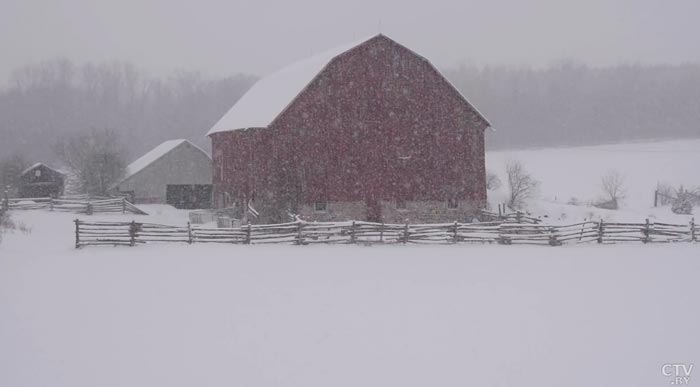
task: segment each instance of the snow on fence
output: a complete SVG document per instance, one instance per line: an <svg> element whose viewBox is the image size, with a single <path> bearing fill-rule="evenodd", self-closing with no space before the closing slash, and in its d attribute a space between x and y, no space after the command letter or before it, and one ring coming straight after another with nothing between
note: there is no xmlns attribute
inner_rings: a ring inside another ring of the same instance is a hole
<svg viewBox="0 0 700 387"><path fill-rule="evenodd" d="M509 222L524 223L528 223L537 224L541 222L541 219L532 217L527 215L520 211L515 212L506 214L502 213L497 213L483 210L479 213L481 213L481 217L491 220L499 220Z"/></svg>
<svg viewBox="0 0 700 387"><path fill-rule="evenodd" d="M9 210L31 210L44 209L52 211L58 211L84 213L89 215L95 213L130 213L142 215L148 215L146 213L135 206L124 198L90 198L85 195L81 195L76 197L61 197L57 199L51 198L14 198L10 199L6 198L2 200L2 208Z"/></svg>
<svg viewBox="0 0 700 387"><path fill-rule="evenodd" d="M420 224L388 224L356 221L346 222L311 222L299 221L281 224L259 225L248 225L230 228L210 228L194 226L189 223L183 227L134 222L103 222L83 221L75 219L75 248L89 245L133 245L156 242L253 244L264 244L277 243L303 245L340 243L345 244L439 244L472 243L525 244L557 246L565 244L635 242L649 243L670 242L697 242L700 234L700 226L693 221L686 225L659 223L627 223L587 222L561 226L527 223L499 222Z"/></svg>

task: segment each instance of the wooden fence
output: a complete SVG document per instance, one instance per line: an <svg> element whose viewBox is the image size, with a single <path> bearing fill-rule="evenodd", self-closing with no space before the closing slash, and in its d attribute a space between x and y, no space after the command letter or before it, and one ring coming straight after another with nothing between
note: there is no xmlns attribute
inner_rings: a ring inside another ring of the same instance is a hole
<svg viewBox="0 0 700 387"><path fill-rule="evenodd" d="M34 210L41 209L53 211L59 211L81 213L87 214L100 213L129 213L143 215L148 215L146 213L135 206L124 198L89 198L85 196L77 197L63 197L56 199L48 197L46 198L4 198L0 204L5 210Z"/></svg>
<svg viewBox="0 0 700 387"><path fill-rule="evenodd" d="M634 242L650 243L665 242L697 242L700 228L693 220L687 225L660 223L626 223L586 222L569 225L549 225L529 223L497 222L424 224L387 224L355 221L349 222L308 222L300 221L282 224L260 225L247 225L231 228L209 228L193 226L189 223L183 227L134 222L99 222L75 220L75 248L90 245L133 245L156 242L249 244L265 244L276 243L302 245L339 243L344 244L441 244L474 243L524 244L559 246L564 244Z"/></svg>

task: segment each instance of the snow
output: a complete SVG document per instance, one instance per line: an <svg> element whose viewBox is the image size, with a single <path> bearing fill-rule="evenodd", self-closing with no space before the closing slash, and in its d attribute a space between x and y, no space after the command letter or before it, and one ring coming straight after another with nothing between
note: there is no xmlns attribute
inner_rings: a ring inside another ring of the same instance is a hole
<svg viewBox="0 0 700 387"><path fill-rule="evenodd" d="M127 166L126 170L126 174L122 181L127 179L139 172L153 163L180 145L189 141L185 139L175 139L166 141L157 146Z"/></svg>
<svg viewBox="0 0 700 387"><path fill-rule="evenodd" d="M552 220L560 219L565 222L574 223L585 218L596 220L600 218L640 222L647 218L685 223L690 221L691 216L680 216L672 214L669 207L653 208L654 193L658 183L665 183L677 188L681 183L687 187L700 185L700 177L697 172L700 161L700 139L690 140L664 141L565 148L551 148L486 152L486 169L497 173L503 184L497 191L489 191L489 201L493 207L506 201L507 193L506 163L511 160L520 160L532 176L541 182L540 196L529 203L528 208L534 215L547 215ZM607 211L588 206L573 206L567 204L573 196L584 202L593 202L602 197L600 182L603 175L613 169L619 171L625 178L626 197L619 211Z"/></svg>
<svg viewBox="0 0 700 387"><path fill-rule="evenodd" d="M207 135L224 131L251 128L267 127L296 97L334 58L375 37L369 37L353 43L337 47L292 64L257 81L251 88L209 131Z"/></svg>
<svg viewBox="0 0 700 387"><path fill-rule="evenodd" d="M464 245L426 246L274 246L154 244L134 247L90 247L74 250L73 218L94 220L131 220L176 225L186 225L189 212L164 205L143 205L149 216L115 214L81 215L43 211L12 211L17 230L4 234L0 246L0 386L232 386L418 386L435 385L544 386L666 386L670 381L660 370L665 363L696 363L700 355L700 310L696 306L700 288L698 243L539 246ZM688 219L671 214L669 208L651 208L656 182L696 184L700 140L591 147L488 152L486 165L503 176L504 164L518 158L542 182L541 197L529 202L531 210L567 224L590 214L638 222L648 215L680 221ZM571 195L586 200L597 197L599 176L614 167L627 177L628 199L619 212L565 204ZM491 193L494 205L506 194L503 189Z"/></svg>
<svg viewBox="0 0 700 387"><path fill-rule="evenodd" d="M455 246L319 246L149 245L136 247L72 249L72 214L33 211L12 213L14 220L32 227L32 234L8 233L0 245L0 386L232 386L356 386L361 385L408 386L444 385L535 386L583 386L604 385L657 386L669 383L659 369L667 362L694 362L700 355L700 314L695 297L700 294L698 244L544 247L459 245ZM184 215L161 206L158 218L138 217L154 221L176 221ZM124 215L100 215L90 219L119 220Z"/></svg>

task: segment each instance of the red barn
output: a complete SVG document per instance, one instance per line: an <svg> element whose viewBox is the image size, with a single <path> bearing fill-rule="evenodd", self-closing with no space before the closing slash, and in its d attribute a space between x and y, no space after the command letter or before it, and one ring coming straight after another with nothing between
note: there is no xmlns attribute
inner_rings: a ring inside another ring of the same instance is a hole
<svg viewBox="0 0 700 387"><path fill-rule="evenodd" d="M292 65L258 81L208 133L212 141L214 202L217 207L245 208L249 202L260 214L259 222L289 221L288 212L310 220L365 220L391 222L469 221L486 202L484 131L491 125L428 60L381 34L359 43L329 51Z"/></svg>

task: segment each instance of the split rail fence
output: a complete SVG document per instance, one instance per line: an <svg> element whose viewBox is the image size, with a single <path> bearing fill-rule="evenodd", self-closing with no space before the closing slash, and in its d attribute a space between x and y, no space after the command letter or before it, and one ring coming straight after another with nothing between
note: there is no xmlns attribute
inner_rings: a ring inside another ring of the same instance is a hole
<svg viewBox="0 0 700 387"><path fill-rule="evenodd" d="M141 215L148 215L146 213L135 206L124 198L90 198L84 195L80 195L73 197L61 197L57 199L51 198L4 198L0 204L4 210L34 210L41 209L53 211L59 211L79 213L83 213L89 215L96 213L129 213Z"/></svg>
<svg viewBox="0 0 700 387"><path fill-rule="evenodd" d="M557 246L565 244L592 243L640 242L644 243L697 242L700 234L700 226L693 221L685 225L661 223L628 223L584 222L570 225L558 226L530 223L496 222L425 224L387 224L355 221L351 222L310 222L298 221L284 224L252 225L230 228L209 228L193 226L189 223L185 226L172 226L135 222L103 222L75 220L75 248L90 245L126 245L131 246L155 242L249 244L265 244L276 243L300 245L321 244L442 244L471 243L526 244Z"/></svg>

